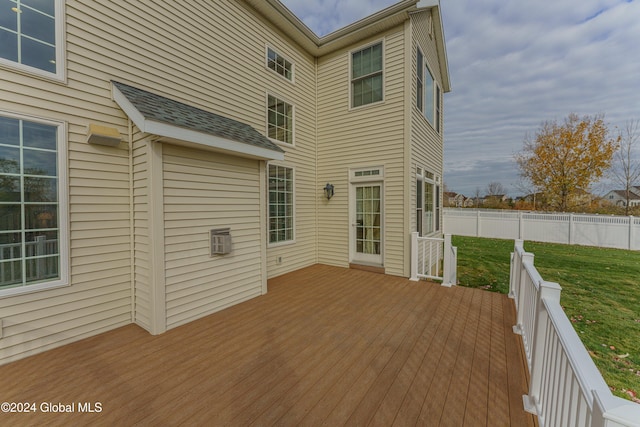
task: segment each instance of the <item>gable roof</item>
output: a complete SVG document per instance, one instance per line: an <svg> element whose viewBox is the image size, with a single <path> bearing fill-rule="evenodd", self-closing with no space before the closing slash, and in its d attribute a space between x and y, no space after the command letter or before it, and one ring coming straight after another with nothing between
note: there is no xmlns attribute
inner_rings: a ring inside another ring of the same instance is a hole
<svg viewBox="0 0 640 427"><path fill-rule="evenodd" d="M318 36L308 27L279 0L242 0L273 25L294 40L305 50L314 56L319 57L343 48L380 33L401 24L408 19L408 13L433 10L435 38L441 70L443 91L448 93L451 89L450 80L440 5L440 0L402 0L382 10L324 36Z"/></svg>
<svg viewBox="0 0 640 427"><path fill-rule="evenodd" d="M627 195L625 190L611 190L609 193L605 194L604 198L605 197L610 196L608 195L614 194L621 198L621 199L626 200L627 196ZM629 200L640 200L640 196L630 189L629 194Z"/></svg>
<svg viewBox="0 0 640 427"><path fill-rule="evenodd" d="M116 102L142 132L148 133L164 137L164 141L187 145L193 145L231 153L245 157L272 160L284 160L284 151L269 139L247 124L144 90L119 82L111 81L113 98Z"/></svg>

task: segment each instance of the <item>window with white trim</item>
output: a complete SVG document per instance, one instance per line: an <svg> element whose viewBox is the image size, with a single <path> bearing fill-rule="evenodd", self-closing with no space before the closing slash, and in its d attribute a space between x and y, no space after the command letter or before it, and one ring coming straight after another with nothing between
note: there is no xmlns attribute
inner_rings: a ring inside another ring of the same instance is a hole
<svg viewBox="0 0 640 427"><path fill-rule="evenodd" d="M272 95L268 95L267 107L268 133L268 137L275 140L290 144L293 144L293 106L290 104Z"/></svg>
<svg viewBox="0 0 640 427"><path fill-rule="evenodd" d="M268 47L267 50L267 67L288 80L291 81L293 80L293 63L282 56L272 49Z"/></svg>
<svg viewBox="0 0 640 427"><path fill-rule="evenodd" d="M63 0L0 0L0 63L38 74L61 78L63 61L62 45L63 19Z"/></svg>
<svg viewBox="0 0 640 427"><path fill-rule="evenodd" d="M60 285L66 280L63 264L66 254L63 231L66 215L66 197L64 190L66 163L64 153L63 124L28 119L17 116L0 114L0 295L19 292L26 288L30 290L39 285Z"/></svg>
<svg viewBox="0 0 640 427"><path fill-rule="evenodd" d="M440 182L438 177L433 174L418 167L416 175L416 230L422 237L435 232L440 231Z"/></svg>
<svg viewBox="0 0 640 427"><path fill-rule="evenodd" d="M268 169L269 209L269 222L268 226L269 240L269 244L273 244L285 242L289 242L294 240L294 173L293 168L273 164L269 164Z"/></svg>
<svg viewBox="0 0 640 427"><path fill-rule="evenodd" d="M424 71L424 90L425 94L424 99L425 99L424 106L424 115L431 124L434 125L434 118L435 106L434 102L435 82L432 74L427 66L425 66Z"/></svg>
<svg viewBox="0 0 640 427"><path fill-rule="evenodd" d="M351 106L356 107L382 101L383 97L383 46L381 42L351 53Z"/></svg>
<svg viewBox="0 0 640 427"><path fill-rule="evenodd" d="M424 94L423 89L423 82L424 78L423 73L423 55L420 49L418 47L417 52L417 56L416 79L416 106L421 112L423 109L423 98Z"/></svg>
<svg viewBox="0 0 640 427"><path fill-rule="evenodd" d="M440 127L441 119L441 91L439 86L436 82L435 85L436 91L435 96L435 118L434 116L435 123L435 127L437 132L440 133L441 129Z"/></svg>
<svg viewBox="0 0 640 427"><path fill-rule="evenodd" d="M416 107L423 112L425 117L435 130L439 133L441 132L442 97L440 88L429 68L420 49L417 47L416 70L417 75L416 80Z"/></svg>

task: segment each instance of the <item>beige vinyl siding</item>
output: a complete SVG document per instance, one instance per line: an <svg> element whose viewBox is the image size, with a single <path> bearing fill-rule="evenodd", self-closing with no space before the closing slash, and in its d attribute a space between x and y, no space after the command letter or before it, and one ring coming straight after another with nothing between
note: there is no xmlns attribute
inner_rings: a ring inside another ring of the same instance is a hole
<svg viewBox="0 0 640 427"><path fill-rule="evenodd" d="M347 266L349 262L349 168L384 166L384 266L388 274L404 275L404 215L405 203L403 194L405 133L404 108L404 36L403 27L398 27L380 37L364 41L345 50L320 58L318 62L318 184L316 195L318 206L318 242L319 262L332 265ZM384 102L377 104L351 109L349 96L350 78L349 66L350 52L382 39L384 46ZM329 202L324 198L321 189L327 181L335 185L335 195Z"/></svg>
<svg viewBox="0 0 640 427"><path fill-rule="evenodd" d="M84 143L86 129L70 121L84 121L96 113L72 107L63 115L31 106L17 106L2 100L0 109L25 112L38 117L67 120L68 152L61 155L67 155L69 175L69 212L70 224L63 227L63 239L66 232L70 240L70 260L61 260L70 264L70 286L15 296L0 298L0 317L3 322L3 336L0 340L0 364L5 363L117 327L131 322L130 296L130 262L128 157L126 149L116 148L107 151Z"/></svg>
<svg viewBox="0 0 640 427"><path fill-rule="evenodd" d="M148 331L151 331L151 283L149 245L149 198L148 191L149 187L148 164L148 141L149 137L142 133L135 126L132 138L133 148L132 152L133 172L133 216L134 234L133 238L134 250L134 322Z"/></svg>
<svg viewBox="0 0 640 427"><path fill-rule="evenodd" d="M164 144L163 149L165 248L165 270L167 317L167 329L174 327L261 294L262 284L261 272L260 223L260 170L258 161L228 156ZM216 228L230 228L233 245L232 254L209 257L209 230Z"/></svg>
<svg viewBox="0 0 640 427"><path fill-rule="evenodd" d="M147 232L148 214L144 177L144 141L135 139L135 213L130 212L128 164L127 117L111 99L110 80L119 80L249 124L264 133L266 129L266 92L272 91L290 100L296 107L296 147L287 151L286 161L295 166L301 187L298 191L296 219L297 244L275 251L284 253L284 263L275 270L277 274L316 262L314 203L308 203L315 188L315 59L299 50L296 44L253 15L238 2L193 1L188 8L177 2L156 2L143 8L138 1L100 2L80 0L65 3L67 82L57 82L0 67L0 110L66 122L68 132L70 240L70 287L0 299L0 317L3 322L3 336L0 340L0 364L130 323L132 319L131 298L131 244L135 244L135 288L134 321L143 327L150 329L150 264ZM295 85L283 80L264 65L267 42L296 63ZM91 123L118 128L124 139L119 147L90 146L86 142L86 128ZM172 312L172 321L177 323L186 318ZM132 219L135 223L135 235L132 242L130 231Z"/></svg>
<svg viewBox="0 0 640 427"><path fill-rule="evenodd" d="M411 231L415 231L416 223L416 184L415 176L417 167L423 168L440 177L441 181L441 199L440 204L442 208L443 152L443 136L437 133L421 112L416 107L416 50L419 45L424 55L424 62L428 65L435 80L441 89L441 100L442 102L442 88L440 70L435 40L429 36L428 31L431 12L426 11L411 15L412 42L412 105L411 124L412 128L411 145ZM444 108L441 102L441 130L443 118ZM442 220L440 222L442 228Z"/></svg>

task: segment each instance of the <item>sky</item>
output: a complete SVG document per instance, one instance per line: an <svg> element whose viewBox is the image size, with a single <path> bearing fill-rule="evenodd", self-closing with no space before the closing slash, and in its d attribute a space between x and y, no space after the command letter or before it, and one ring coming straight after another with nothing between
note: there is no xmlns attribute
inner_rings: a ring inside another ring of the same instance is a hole
<svg viewBox="0 0 640 427"><path fill-rule="evenodd" d="M581 116L603 114L612 134L616 134L629 120L640 120L640 0L558 0L541 2L536 0L440 0L452 90L444 97L444 182L448 189L469 196L484 195L489 182L499 182L513 198L525 193L513 155L521 150L526 135L534 136L543 122L553 120L561 122L572 112ZM318 35L322 36L391 5L396 0L280 0ZM593 193L604 194L616 185L606 179L593 186Z"/></svg>

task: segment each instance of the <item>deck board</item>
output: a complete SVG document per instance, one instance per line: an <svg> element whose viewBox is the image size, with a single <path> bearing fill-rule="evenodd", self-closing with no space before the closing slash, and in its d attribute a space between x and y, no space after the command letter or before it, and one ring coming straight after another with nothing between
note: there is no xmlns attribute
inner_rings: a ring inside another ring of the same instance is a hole
<svg viewBox="0 0 640 427"><path fill-rule="evenodd" d="M528 383L520 338L510 331L515 319L513 304L506 296L462 287L445 288L430 282L412 282L405 279L357 270L317 265L269 280L269 293L154 337L133 324L15 362L0 366L0 401L76 403L75 413L0 414L0 425L257 425L399 425L460 426L535 425L535 419L522 409L522 395L526 393ZM101 402L101 413L78 413L77 402Z"/></svg>

